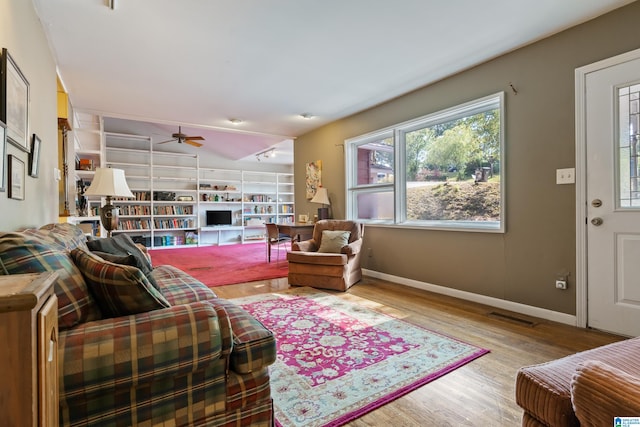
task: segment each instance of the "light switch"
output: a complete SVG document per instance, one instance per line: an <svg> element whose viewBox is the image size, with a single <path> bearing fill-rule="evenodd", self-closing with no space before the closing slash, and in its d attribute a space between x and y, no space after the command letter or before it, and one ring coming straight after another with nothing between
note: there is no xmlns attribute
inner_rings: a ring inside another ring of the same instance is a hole
<svg viewBox="0 0 640 427"><path fill-rule="evenodd" d="M564 169L556 169L556 184L575 184L575 168L566 168Z"/></svg>

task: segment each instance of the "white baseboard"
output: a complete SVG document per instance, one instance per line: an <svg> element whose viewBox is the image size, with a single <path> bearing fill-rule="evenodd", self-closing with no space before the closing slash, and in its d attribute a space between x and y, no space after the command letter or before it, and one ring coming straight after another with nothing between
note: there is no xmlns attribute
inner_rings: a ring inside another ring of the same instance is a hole
<svg viewBox="0 0 640 427"><path fill-rule="evenodd" d="M445 295L486 305L493 307L547 320L569 325L576 326L577 322L576 316L528 305L473 293L459 290L401 277L366 269L363 269L363 274L368 276L431 292Z"/></svg>

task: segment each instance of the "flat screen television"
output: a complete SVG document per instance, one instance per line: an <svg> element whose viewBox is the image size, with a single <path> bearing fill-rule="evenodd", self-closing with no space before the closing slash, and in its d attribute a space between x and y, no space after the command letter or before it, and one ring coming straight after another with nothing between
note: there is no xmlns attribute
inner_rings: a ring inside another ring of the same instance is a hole
<svg viewBox="0 0 640 427"><path fill-rule="evenodd" d="M229 210L206 210L206 226L228 225L232 225L232 212Z"/></svg>

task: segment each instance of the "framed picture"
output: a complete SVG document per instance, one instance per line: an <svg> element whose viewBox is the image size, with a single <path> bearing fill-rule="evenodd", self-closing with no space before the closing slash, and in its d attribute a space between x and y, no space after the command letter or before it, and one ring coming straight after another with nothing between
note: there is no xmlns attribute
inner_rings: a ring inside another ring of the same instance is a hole
<svg viewBox="0 0 640 427"><path fill-rule="evenodd" d="M9 179L8 178L9 198L19 200L24 200L25 180L25 163L13 155L9 155L8 173Z"/></svg>
<svg viewBox="0 0 640 427"><path fill-rule="evenodd" d="M322 164L322 160L318 160L315 162L310 162L305 165L306 175L306 198L309 199L313 198L317 190L321 186Z"/></svg>
<svg viewBox="0 0 640 427"><path fill-rule="evenodd" d="M7 152L6 139L6 125L0 121L0 192L4 192L6 188L5 182L6 170L6 161L7 157L6 152Z"/></svg>
<svg viewBox="0 0 640 427"><path fill-rule="evenodd" d="M29 157L29 175L32 177L38 177L39 165L40 149L41 141L39 137L35 134L33 134L32 139L31 151Z"/></svg>
<svg viewBox="0 0 640 427"><path fill-rule="evenodd" d="M9 142L26 152L30 151L28 132L29 126L29 104L30 90L28 81L22 73L16 63L10 55L7 49L3 47L0 68L0 120L6 124L7 130L7 138Z"/></svg>

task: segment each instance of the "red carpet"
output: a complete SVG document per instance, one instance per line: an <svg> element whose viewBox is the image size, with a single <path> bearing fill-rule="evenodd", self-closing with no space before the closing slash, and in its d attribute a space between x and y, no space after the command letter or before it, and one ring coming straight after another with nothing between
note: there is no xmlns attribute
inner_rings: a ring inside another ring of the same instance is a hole
<svg viewBox="0 0 640 427"><path fill-rule="evenodd" d="M153 265L172 265L182 270L210 287L285 277L288 273L288 265L284 249L282 248L278 262L276 246L272 248L272 263L267 263L266 258L266 249L265 244L240 244L217 246L208 246L189 248L167 249L157 249L149 251Z"/></svg>

